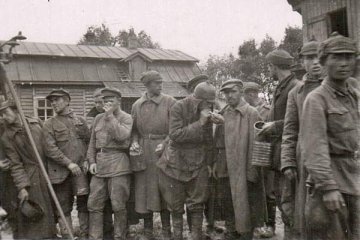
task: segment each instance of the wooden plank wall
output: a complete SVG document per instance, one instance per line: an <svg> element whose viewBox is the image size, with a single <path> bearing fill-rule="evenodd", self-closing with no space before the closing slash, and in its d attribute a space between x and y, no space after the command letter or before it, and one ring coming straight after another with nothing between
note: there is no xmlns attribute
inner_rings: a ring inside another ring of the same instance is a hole
<svg viewBox="0 0 360 240"><path fill-rule="evenodd" d="M32 85L27 84L25 85L18 85L17 88L18 94L25 114L32 116L35 116L35 102L36 98L40 98L45 97L52 90L56 88L60 88L61 87L70 92L71 97L71 101L70 105L74 112L80 116L86 116L86 115L94 105L93 102L93 92L98 88L103 86L77 86L55 85L57 86L52 85L48 86Z"/></svg>
<svg viewBox="0 0 360 240"><path fill-rule="evenodd" d="M321 41L325 40L328 36L327 18L327 14L347 6L347 0L304 0L301 7L301 11L303 18L303 22L304 26L303 31L304 35L304 41L306 42L314 36L316 40Z"/></svg>

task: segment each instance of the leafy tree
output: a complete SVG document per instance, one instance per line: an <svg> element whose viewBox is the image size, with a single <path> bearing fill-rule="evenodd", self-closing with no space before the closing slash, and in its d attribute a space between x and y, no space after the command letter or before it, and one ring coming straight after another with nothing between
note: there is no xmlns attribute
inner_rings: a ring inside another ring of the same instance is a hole
<svg viewBox="0 0 360 240"><path fill-rule="evenodd" d="M143 29L137 35L133 27L128 30L120 30L116 36L112 35L109 29L105 24L101 24L101 26L92 26L87 29L87 31L80 40L77 44L84 45L89 45L108 46L112 46L129 47L129 40L128 42L130 36L134 37L138 44L138 47L145 48L160 48L160 44L152 40L151 36L147 34Z"/></svg>
<svg viewBox="0 0 360 240"><path fill-rule="evenodd" d="M299 51L303 44L303 40L302 29L298 27L294 27L288 26L285 30L285 35L279 46L279 48L281 48L287 51L294 57L295 57L297 60Z"/></svg>

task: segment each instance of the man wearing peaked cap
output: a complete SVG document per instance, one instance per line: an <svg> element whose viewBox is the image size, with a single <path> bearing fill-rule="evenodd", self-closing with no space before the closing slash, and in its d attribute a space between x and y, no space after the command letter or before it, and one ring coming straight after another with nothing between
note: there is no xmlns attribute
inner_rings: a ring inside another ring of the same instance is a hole
<svg viewBox="0 0 360 240"><path fill-rule="evenodd" d="M291 218L292 212L287 210L286 206L281 203L283 189L292 189L289 186L285 187L281 184L291 184L282 180L286 178L280 170L281 160L281 143L288 96L288 94L293 87L300 81L296 79L295 74L291 72L291 66L293 63L293 58L286 50L276 49L268 54L266 58L268 62L268 67L271 77L279 81L274 92L269 115L267 121L259 135L259 137L266 139L270 139L273 145L272 164L272 168L274 171L274 193L278 207L282 213L282 218L285 225L284 229L286 238L291 237L293 231L291 227L292 223L287 220ZM286 195L291 195L290 193L286 193Z"/></svg>
<svg viewBox="0 0 360 240"><path fill-rule="evenodd" d="M55 89L50 92L46 97L47 100L49 100L54 97L66 97L70 100L69 101L71 100L70 93L67 91L61 88L62 89Z"/></svg>
<svg viewBox="0 0 360 240"><path fill-rule="evenodd" d="M87 155L90 165L89 170L92 175L90 186L90 192L88 200L88 208L90 213L89 224L89 239L103 239L103 233L104 210L106 202L110 199L114 216L114 239L126 239L127 221L127 213L126 204L130 195L130 175L131 171L129 158L127 154L130 143L131 132L133 121L130 115L121 110L121 92L115 88L104 88L101 92L104 102L104 113L97 115L94 121L89 145Z"/></svg>
<svg viewBox="0 0 360 240"><path fill-rule="evenodd" d="M281 170L284 174L287 180L295 183L291 192L296 194L290 196L290 200L288 202L293 212L292 220L294 224L294 233L301 239L307 239L305 225L305 215L306 191L306 183L307 175L300 152L300 142L298 141L298 137L301 130L300 122L303 110L304 101L306 97L310 92L319 87L322 81L322 70L317 53L320 42L310 41L303 45L300 52L301 62L306 71L302 81L300 82L289 92L284 123L284 127L282 139L281 152Z"/></svg>
<svg viewBox="0 0 360 240"><path fill-rule="evenodd" d="M71 98L69 92L63 89L57 89L50 92L46 98L49 102L57 115L45 121L43 129L45 151L49 160L48 167L49 176L64 212L68 224L72 227L71 214L75 195L77 199L77 206L79 221L81 227L80 236L87 239L88 231L88 219L87 200L89 188L85 173L79 168L83 165L86 158L86 153L90 137L90 132L87 126L87 122L83 117L77 116L69 106ZM65 238L69 236L64 223L60 217L59 213L56 212L62 236ZM84 182L84 185L76 184L76 187L73 186L74 181L75 183Z"/></svg>
<svg viewBox="0 0 360 240"><path fill-rule="evenodd" d="M163 202L160 192L159 186L158 171L156 163L169 141L169 113L171 108L176 101L174 98L161 92L162 79L159 73L154 71L143 72L142 80L146 87L146 92L132 105L132 115L134 122L132 130L132 143L130 149L131 152L139 153L143 156L138 160L130 155L131 164L135 179L134 183L135 187L135 211L140 214L144 220L144 235L149 239L153 239L153 212L160 212L162 229L162 234L165 240L171 238L170 214Z"/></svg>
<svg viewBox="0 0 360 240"><path fill-rule="evenodd" d="M253 127L255 123L261 119L259 114L256 109L248 104L243 98L244 84L241 80L236 79L232 79L223 83L220 90L224 93L226 101L228 105L223 111L223 115L225 139L225 146L227 167L231 191L234 212L233 216L236 232L241 235L240 239L252 239L254 228L263 226L264 216L264 190L262 186L263 181L263 177L259 169L251 164L251 154L253 146ZM235 239L236 234L232 233L229 239ZM218 172L216 169L214 172Z"/></svg>
<svg viewBox="0 0 360 240"><path fill-rule="evenodd" d="M357 83L351 76L355 68L357 49L354 41L337 33L333 33L330 37L321 43L319 49L320 62L327 74L319 87L309 93L305 101L300 125L302 128L300 132L301 157L307 170L311 177L310 188L311 195L307 198L307 207L305 215L308 228L308 239L360 239L360 232L358 227L360 223L359 210L360 212L360 187L359 183L360 169L360 152L359 131L353 130L359 127L360 118L359 107L359 91L356 87Z"/></svg>
<svg viewBox="0 0 360 240"><path fill-rule="evenodd" d="M212 160L206 157L208 146L212 146L212 128L211 115L216 95L215 87L208 83L203 82L197 85L193 94L175 103L170 110L169 135L170 140L169 145L165 150L157 165L160 169L159 177L160 181L160 191L171 212L173 222L174 236L176 240L182 239L184 203L191 213L191 232L193 239L201 239L204 205L207 200L208 192L207 188L208 184L208 178L211 171L211 164Z"/></svg>

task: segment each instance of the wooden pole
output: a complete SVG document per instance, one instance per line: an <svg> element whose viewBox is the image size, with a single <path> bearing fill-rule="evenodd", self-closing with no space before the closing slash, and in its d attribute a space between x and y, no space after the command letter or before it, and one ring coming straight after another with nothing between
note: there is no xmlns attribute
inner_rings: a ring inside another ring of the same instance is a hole
<svg viewBox="0 0 360 240"><path fill-rule="evenodd" d="M35 153L36 158L38 162L44 178L46 182L51 195L54 202L62 220L64 221L66 228L69 234L71 239L74 240L74 237L70 227L66 220L66 219L60 204L58 200L55 192L53 188L45 167L37 148L31 132L23 111L19 100L16 93L14 86L12 84L11 80L7 77L6 72L4 67L4 63L0 62L0 81L5 81L8 86L14 101L15 101L16 106L27 135L30 141L30 143Z"/></svg>

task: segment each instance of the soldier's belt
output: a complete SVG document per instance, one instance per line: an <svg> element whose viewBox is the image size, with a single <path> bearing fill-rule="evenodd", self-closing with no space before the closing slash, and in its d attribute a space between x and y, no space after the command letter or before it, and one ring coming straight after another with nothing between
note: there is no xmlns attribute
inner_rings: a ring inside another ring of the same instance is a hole
<svg viewBox="0 0 360 240"><path fill-rule="evenodd" d="M356 151L350 152L342 154L335 154L331 153L330 156L334 157L345 158L349 158L360 159L360 150L358 150Z"/></svg>
<svg viewBox="0 0 360 240"><path fill-rule="evenodd" d="M145 135L141 135L142 138L145 139L157 140L162 139L164 139L168 136L164 134L147 134Z"/></svg>
<svg viewBox="0 0 360 240"><path fill-rule="evenodd" d="M126 153L125 150L125 149L108 148L107 148L100 148L96 150L96 153L114 153L114 152L118 153L122 152L120 153Z"/></svg>

